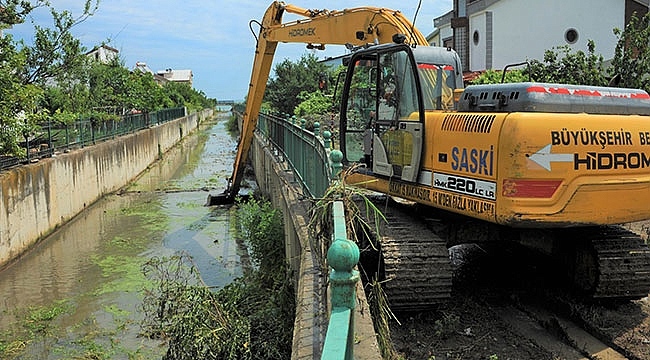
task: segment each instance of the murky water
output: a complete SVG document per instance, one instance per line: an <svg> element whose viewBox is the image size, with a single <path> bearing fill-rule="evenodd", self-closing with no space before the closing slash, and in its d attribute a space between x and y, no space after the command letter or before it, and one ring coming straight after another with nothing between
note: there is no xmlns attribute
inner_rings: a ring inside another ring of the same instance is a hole
<svg viewBox="0 0 650 360"><path fill-rule="evenodd" d="M192 256L206 284L218 288L227 284L242 273L241 256L245 250L235 239L231 230L232 210L225 208L205 208L209 188L214 193L224 189L232 168L236 143L223 128L229 114L222 114L215 125L202 125L202 129L185 140L125 191L102 199L50 236L16 263L0 273L0 358L3 350L17 348L15 359L101 359L143 359L160 358L166 349L160 342L139 337L139 322L142 316L137 310L143 296L140 291L145 282L140 266L151 257L169 255L182 251ZM52 315L54 320L43 323L47 326L34 328L38 322L33 319Z"/></svg>

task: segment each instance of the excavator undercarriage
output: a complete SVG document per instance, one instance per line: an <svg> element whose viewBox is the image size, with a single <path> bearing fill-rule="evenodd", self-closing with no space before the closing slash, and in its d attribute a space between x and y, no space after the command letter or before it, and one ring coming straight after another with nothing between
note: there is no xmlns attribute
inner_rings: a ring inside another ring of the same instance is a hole
<svg viewBox="0 0 650 360"><path fill-rule="evenodd" d="M557 279L559 287L565 286L575 296L590 300L634 300L648 296L650 289L650 249L639 235L618 225L545 230L515 229L445 213L433 208L384 196L371 198L384 217L366 214L367 223L365 231L357 232L370 234L369 238L362 241L362 253L361 262L366 279L375 279L381 283L392 310L409 312L425 310L447 301L452 295L452 286L454 271L448 250L452 246L463 244L480 244L517 243L548 258L548 262L561 268L554 271L565 274L562 279Z"/></svg>

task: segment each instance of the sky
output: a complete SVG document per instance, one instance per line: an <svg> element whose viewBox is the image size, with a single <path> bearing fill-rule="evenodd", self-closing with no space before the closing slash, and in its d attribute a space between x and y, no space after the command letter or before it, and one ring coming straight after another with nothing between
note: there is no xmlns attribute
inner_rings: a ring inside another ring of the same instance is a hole
<svg viewBox="0 0 650 360"><path fill-rule="evenodd" d="M207 97L216 99L242 101L247 93L255 50L255 39L249 28L249 21L253 19L260 21L272 1L246 0L219 0L215 1L195 0L176 1L168 0L100 0L98 8L94 15L75 27L72 32L88 50L103 43L119 50L126 67L132 69L137 62L145 62L155 72L166 69L191 69L194 76L194 88L205 93ZM400 11L412 21L420 0L403 0L398 2L386 0L331 0L327 1L297 0L286 2L303 8L337 10L362 6L384 7ZM425 36L433 31L433 19L446 13L452 9L452 0L422 0L415 24ZM305 54L313 52L319 59L344 54L345 48L338 46L331 46L325 51L306 50L304 44L286 44L280 43L276 51L274 64L287 59L295 61ZM33 40L33 23L50 27L51 17L44 8L33 12L26 22L6 31L17 39L23 39L29 43ZM81 15L84 0L51 0L53 7L59 11L68 10L75 16ZM295 15L285 14L283 22L296 19ZM259 29L255 27L256 36Z"/></svg>

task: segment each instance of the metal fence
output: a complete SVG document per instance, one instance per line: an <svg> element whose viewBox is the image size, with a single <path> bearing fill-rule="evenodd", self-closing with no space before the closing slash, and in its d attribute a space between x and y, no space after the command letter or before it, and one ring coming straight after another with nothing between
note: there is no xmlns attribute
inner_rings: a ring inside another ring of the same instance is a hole
<svg viewBox="0 0 650 360"><path fill-rule="evenodd" d="M295 117L290 118L268 113L259 113L258 128L275 146L283 155L290 165L305 191L313 198L321 198L326 192L330 184L331 170L329 165L328 152L330 145L329 132L321 136L319 123L315 123L313 132L306 129L304 120L298 125Z"/></svg>
<svg viewBox="0 0 650 360"><path fill-rule="evenodd" d="M356 304L356 283L360 281L359 272L354 269L359 259L359 249L353 241L348 240L343 202L337 201L332 204L333 226L332 243L327 254L328 263L331 267L329 278L331 301L331 308L326 336L322 351L322 359L350 360L354 359L354 315ZM332 173L338 174L341 169L341 164L330 160L330 133L324 132L321 137L319 123L314 123L314 132L306 130L304 120L298 125L295 117L284 116L267 113L260 113L258 124L258 128L285 158L304 189L313 198L320 198L325 194L332 178ZM338 158L343 158L339 151Z"/></svg>
<svg viewBox="0 0 650 360"><path fill-rule="evenodd" d="M186 116L186 107L159 110L155 112L125 115L118 120L99 121L92 119L81 119L68 124L50 122L40 125L39 131L34 135L26 139L21 145L26 151L26 156L22 158L0 155L0 170L29 162L33 160L52 156L55 152L68 150L82 147L135 132L149 127Z"/></svg>

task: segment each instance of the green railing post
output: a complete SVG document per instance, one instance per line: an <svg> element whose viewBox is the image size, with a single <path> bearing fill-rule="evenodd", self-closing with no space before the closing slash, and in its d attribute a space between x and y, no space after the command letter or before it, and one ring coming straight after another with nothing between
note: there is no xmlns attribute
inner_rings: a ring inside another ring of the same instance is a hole
<svg viewBox="0 0 650 360"><path fill-rule="evenodd" d="M314 122L313 126L314 128L313 132L316 137L320 136L320 123L318 122Z"/></svg>
<svg viewBox="0 0 650 360"><path fill-rule="evenodd" d="M343 155L341 151L337 150L333 150L330 154L331 165L332 171L332 180L338 179L341 171L343 167L342 163Z"/></svg>
<svg viewBox="0 0 650 360"><path fill-rule="evenodd" d="M327 260L332 269L330 273L330 292L332 309L322 355L322 359L353 359L354 350L354 310L356 306L356 285L360 278L359 272L354 269L359 260L359 248L354 242L347 239L344 208L341 201L333 202L334 240L327 253Z"/></svg>
<svg viewBox="0 0 650 360"><path fill-rule="evenodd" d="M328 263L333 269L330 275L331 295L332 308L342 308L354 309L356 305L356 284L359 279L359 272L353 269L358 263L360 254L358 246L352 241L348 240L345 231L345 216L342 202L338 201L333 203L334 211L334 219L335 238L328 251L327 255ZM340 228L343 231L335 231Z"/></svg>
<svg viewBox="0 0 650 360"><path fill-rule="evenodd" d="M331 132L325 130L322 135L324 143L324 147L328 150L331 149Z"/></svg>

